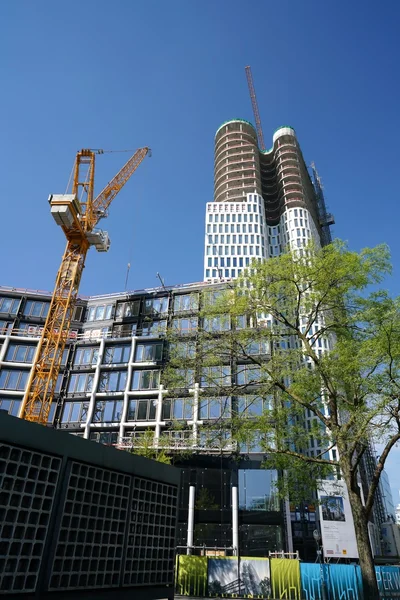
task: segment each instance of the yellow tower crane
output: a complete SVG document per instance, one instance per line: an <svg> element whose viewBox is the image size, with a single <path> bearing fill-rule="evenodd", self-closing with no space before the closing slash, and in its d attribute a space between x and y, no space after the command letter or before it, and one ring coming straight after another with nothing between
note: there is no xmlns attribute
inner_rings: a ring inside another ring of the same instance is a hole
<svg viewBox="0 0 400 600"><path fill-rule="evenodd" d="M46 320L36 354L19 417L46 425L55 391L63 354L67 340L80 282L87 252L92 245L100 252L108 251L110 244L108 233L95 228L99 220L107 215L107 210L113 200L149 152L149 148L145 147L137 150L124 166L94 200L95 154L103 154L103 150L83 149L77 153L74 168L72 194L54 195L49 196L51 212L57 224L61 226L67 239L67 244L57 276L55 286Z"/></svg>

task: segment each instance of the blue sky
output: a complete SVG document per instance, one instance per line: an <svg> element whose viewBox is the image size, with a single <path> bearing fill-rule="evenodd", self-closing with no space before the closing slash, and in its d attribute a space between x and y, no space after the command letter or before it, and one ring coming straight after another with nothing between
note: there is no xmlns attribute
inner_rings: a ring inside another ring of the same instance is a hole
<svg viewBox="0 0 400 600"><path fill-rule="evenodd" d="M392 251L395 276L387 283L393 293L400 293L398 210L399 83L398 78L399 53L398 30L400 3L387 0L383 9L370 0L323 2L319 0L246 0L146 0L93 0L60 2L23 0L0 2L0 101L1 285L51 290L64 246L63 235L50 216L47 200L49 193L64 193L76 151L83 147L114 149L134 148L149 145L154 155L143 163L114 202L108 220L101 225L109 231L112 242L109 254L90 252L81 285L84 295L124 290L127 262L131 262L129 289L157 286L156 272L160 272L167 284L202 280L204 210L213 193L213 141L215 131L224 120L236 117L253 120L244 69L248 63L252 66L267 147L275 129L285 123L296 129L307 163L314 159L323 181L328 204L336 219L334 234L356 249L387 241ZM96 169L97 191L113 176L129 155L111 154L98 157ZM400 477L393 468L392 485L400 489Z"/></svg>

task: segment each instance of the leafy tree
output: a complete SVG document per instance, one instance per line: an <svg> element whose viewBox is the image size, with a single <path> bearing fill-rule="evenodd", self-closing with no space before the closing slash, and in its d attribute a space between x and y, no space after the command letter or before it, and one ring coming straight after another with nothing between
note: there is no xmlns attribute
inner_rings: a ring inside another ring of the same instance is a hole
<svg viewBox="0 0 400 600"><path fill-rule="evenodd" d="M223 412L209 424L210 428L230 428L234 440L248 447L259 446L266 455L266 466L282 469L287 474L279 483L281 493L307 500L322 481L334 473L343 478L347 486L354 520L365 598L378 600L379 596L368 532L368 525L380 476L389 452L400 438L400 336L399 301L391 299L388 294L374 289L391 270L387 246L380 246L357 253L349 251L343 243L337 242L321 249L310 246L307 250L289 252L266 262L254 262L248 271L223 292L217 291L202 305L203 329L198 333L196 355L180 360L180 367L194 369L211 397L224 398L231 417L228 422ZM363 501L359 483L362 464L372 439L378 439L384 449L375 467ZM234 376L229 384L221 366L233 367ZM227 400L232 397L237 399L231 406Z"/></svg>

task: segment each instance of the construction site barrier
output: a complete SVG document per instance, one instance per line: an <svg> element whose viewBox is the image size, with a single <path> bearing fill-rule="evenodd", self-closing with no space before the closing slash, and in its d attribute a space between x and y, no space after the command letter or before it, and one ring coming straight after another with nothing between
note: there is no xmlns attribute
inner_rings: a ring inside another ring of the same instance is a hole
<svg viewBox="0 0 400 600"><path fill-rule="evenodd" d="M334 564L304 563L295 559L222 556L213 557L207 556L177 555L176 564L175 590L177 595L198 597L245 598L299 600L363 600L362 584L360 567L355 564ZM400 566L375 566L381 599L400 600Z"/></svg>

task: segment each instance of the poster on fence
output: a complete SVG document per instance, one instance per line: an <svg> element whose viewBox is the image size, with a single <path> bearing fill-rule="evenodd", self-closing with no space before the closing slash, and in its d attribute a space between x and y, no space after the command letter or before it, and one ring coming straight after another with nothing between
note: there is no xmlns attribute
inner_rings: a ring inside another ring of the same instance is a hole
<svg viewBox="0 0 400 600"><path fill-rule="evenodd" d="M177 558L175 583L177 593L181 595L204 597L206 596L207 580L207 557L184 555L178 555Z"/></svg>
<svg viewBox="0 0 400 600"><path fill-rule="evenodd" d="M324 480L321 485L321 489L317 490L320 503L319 509L322 539L323 549L325 558L345 557L348 558L358 558L358 554L355 535L353 519L346 486L343 481L333 480Z"/></svg>
<svg viewBox="0 0 400 600"><path fill-rule="evenodd" d="M271 569L272 591L272 597L287 600L300 600L301 595L300 574L300 564L298 560L292 559L282 559L272 558L270 561Z"/></svg>
<svg viewBox="0 0 400 600"><path fill-rule="evenodd" d="M222 558L208 558L208 592L210 596L217 596L221 597L236 596L258 598L264 598L270 596L271 589L270 580L269 560L265 558L241 557L239 560L235 557L226 557Z"/></svg>

